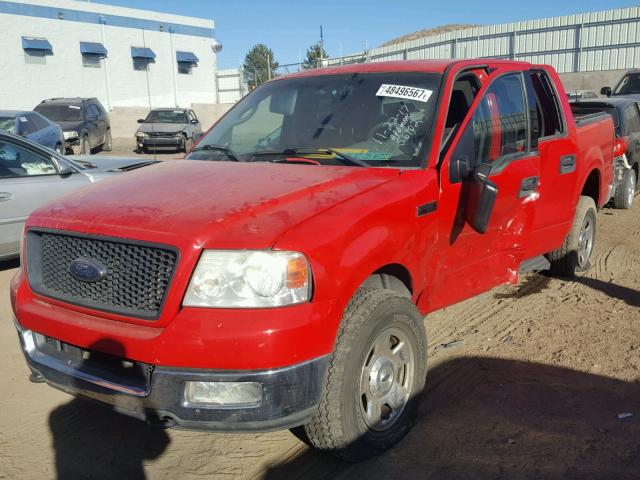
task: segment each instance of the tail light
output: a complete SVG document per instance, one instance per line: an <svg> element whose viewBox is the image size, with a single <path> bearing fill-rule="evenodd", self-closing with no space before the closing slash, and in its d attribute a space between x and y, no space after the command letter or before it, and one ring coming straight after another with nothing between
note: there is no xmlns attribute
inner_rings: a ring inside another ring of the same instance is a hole
<svg viewBox="0 0 640 480"><path fill-rule="evenodd" d="M617 137L615 140L614 146L613 153L616 158L621 156L625 154L628 146L629 140L629 138L625 136L626 137Z"/></svg>

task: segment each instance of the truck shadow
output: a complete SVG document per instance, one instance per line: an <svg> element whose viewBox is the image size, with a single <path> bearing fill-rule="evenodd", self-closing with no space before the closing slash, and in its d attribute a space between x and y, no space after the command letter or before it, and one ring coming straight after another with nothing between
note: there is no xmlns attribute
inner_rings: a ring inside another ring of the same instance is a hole
<svg viewBox="0 0 640 480"><path fill-rule="evenodd" d="M4 271L13 269L21 267L20 266L20 261L18 257L14 259L0 261L0 271Z"/></svg>
<svg viewBox="0 0 640 480"><path fill-rule="evenodd" d="M622 300L628 305L634 307L640 307L640 291L619 285L613 282L609 282L587 277L577 277L575 281L593 289L602 292L608 296Z"/></svg>
<svg viewBox="0 0 640 480"><path fill-rule="evenodd" d="M122 415L103 405L99 405L86 400L75 398L69 402L55 409L49 416L49 427L53 437L57 476L58 480L75 479L108 479L117 478L137 480L145 480L144 463L160 456L168 447L170 440L166 431L130 417ZM110 339L102 339L89 348L89 352L106 351L121 358L125 358L124 346ZM80 367L81 371L91 360L90 356ZM73 386L86 387L77 380Z"/></svg>
<svg viewBox="0 0 640 480"><path fill-rule="evenodd" d="M408 479L525 479L553 478L572 479L640 479L640 383L623 381L548 365L492 358L476 357L446 361L439 365L429 374L427 391L421 400L422 419L401 443L383 455L357 464L349 464L309 449L284 463L271 466L263 478L270 479L340 479L363 478L369 480L397 478ZM636 411L637 415L619 419L618 414Z"/></svg>

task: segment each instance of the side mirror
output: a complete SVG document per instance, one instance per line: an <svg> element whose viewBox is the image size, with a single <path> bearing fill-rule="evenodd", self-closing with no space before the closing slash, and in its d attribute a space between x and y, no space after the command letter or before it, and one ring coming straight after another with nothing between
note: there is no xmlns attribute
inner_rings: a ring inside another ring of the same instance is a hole
<svg viewBox="0 0 640 480"><path fill-rule="evenodd" d="M190 123L196 125L200 122L199 121L194 119L192 119Z"/></svg>
<svg viewBox="0 0 640 480"><path fill-rule="evenodd" d="M482 234L486 232L488 227L498 193L498 186L489 179L489 175L491 171L491 165L487 164L480 164L476 169L471 180L466 185L468 189L466 198L465 209L465 219L473 229Z"/></svg>
<svg viewBox="0 0 640 480"><path fill-rule="evenodd" d="M70 174L73 173L73 169L71 168L69 164L61 160L56 157L52 157L51 159L60 176L65 176Z"/></svg>
<svg viewBox="0 0 640 480"><path fill-rule="evenodd" d="M138 118L137 123L141 124L144 123L145 120L143 119L139 119Z"/></svg>
<svg viewBox="0 0 640 480"><path fill-rule="evenodd" d="M612 93L611 87L607 86L601 88L600 93L605 96L610 97Z"/></svg>

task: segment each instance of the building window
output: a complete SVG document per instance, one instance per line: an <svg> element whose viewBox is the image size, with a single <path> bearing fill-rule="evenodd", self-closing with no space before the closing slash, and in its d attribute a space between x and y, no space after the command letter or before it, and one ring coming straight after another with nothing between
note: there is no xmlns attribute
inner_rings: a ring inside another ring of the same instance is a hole
<svg viewBox="0 0 640 480"><path fill-rule="evenodd" d="M97 54L82 54L82 59L83 67L88 68L101 68L102 64L101 62L102 56Z"/></svg>
<svg viewBox="0 0 640 480"><path fill-rule="evenodd" d="M133 57L133 69L136 71L149 71L149 66L152 62L152 59L148 58L140 57Z"/></svg>
<svg viewBox="0 0 640 480"><path fill-rule="evenodd" d="M178 62L178 73L180 74L191 75L193 67L197 65L196 64L189 62Z"/></svg>
<svg viewBox="0 0 640 480"><path fill-rule="evenodd" d="M46 64L46 50L24 50L25 58L25 64L35 64L42 65Z"/></svg>

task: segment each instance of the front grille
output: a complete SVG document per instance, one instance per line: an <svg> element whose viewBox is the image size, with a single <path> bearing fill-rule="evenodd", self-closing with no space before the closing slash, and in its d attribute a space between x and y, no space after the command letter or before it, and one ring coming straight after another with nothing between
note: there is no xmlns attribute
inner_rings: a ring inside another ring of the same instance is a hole
<svg viewBox="0 0 640 480"><path fill-rule="evenodd" d="M150 136L148 137L167 138L172 138L177 137L178 133L157 132L148 132L146 133Z"/></svg>
<svg viewBox="0 0 640 480"><path fill-rule="evenodd" d="M35 292L49 297L85 307L151 320L159 316L169 287L178 258L177 251L171 247L124 241L113 238L101 238L54 231L44 231L30 230L27 235L27 267L30 286ZM82 280L70 272L71 263L80 258L103 265L106 273L102 279L95 281Z"/></svg>

